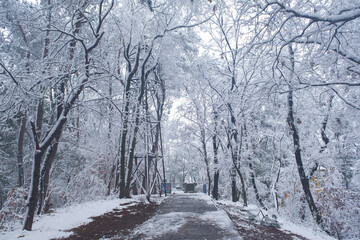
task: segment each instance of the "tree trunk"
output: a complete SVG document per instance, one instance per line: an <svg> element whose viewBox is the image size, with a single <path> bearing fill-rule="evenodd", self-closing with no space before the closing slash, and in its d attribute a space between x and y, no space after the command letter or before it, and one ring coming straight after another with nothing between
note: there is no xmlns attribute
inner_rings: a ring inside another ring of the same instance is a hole
<svg viewBox="0 0 360 240"><path fill-rule="evenodd" d="M315 219L320 226L322 223L322 218L321 214L318 210L314 201L310 188L309 180L305 173L302 160L300 142L299 134L295 125L293 105L294 105L293 98L293 89L291 84L289 85L288 102L288 118L287 120L292 134L295 153L295 158L302 186L305 196L307 202L311 212ZM294 56L294 52L290 44L289 49L291 60L291 69L294 73L295 63Z"/></svg>
<svg viewBox="0 0 360 240"><path fill-rule="evenodd" d="M111 187L114 175L116 174L116 163L114 162L110 171L109 178L108 177L107 191L106 195L109 196L111 192Z"/></svg>
<svg viewBox="0 0 360 240"><path fill-rule="evenodd" d="M260 196L256 183L255 177L255 173L251 160L249 153L247 157L248 159L250 171L250 180L252 187L253 187L256 199L260 205L260 206L266 210L268 210L267 209L263 203L263 202ZM249 144L251 144L252 153L255 154L255 145L252 140L253 139L249 140L247 128L246 124L245 123L242 129L241 127L241 142L244 136L246 140L245 146L247 151L248 153L249 151Z"/></svg>
<svg viewBox="0 0 360 240"><path fill-rule="evenodd" d="M214 133L212 137L213 144L214 160L215 167L214 172L214 184L213 188L212 193L213 198L217 200L219 199L218 187L219 181L219 177L218 158L218 153L217 134L217 124L218 114L215 110L214 113L214 122L215 126L214 129ZM210 187L209 190L210 192Z"/></svg>
<svg viewBox="0 0 360 240"><path fill-rule="evenodd" d="M23 229L26 230L31 231L32 229L33 220L38 199L39 184L40 174L40 170L41 162L44 152L39 148L39 144L38 139L36 139L37 134L36 133L35 125L32 122L32 129L36 144L36 147L34 159L32 172L32 176L29 194L27 202L26 212Z"/></svg>
<svg viewBox="0 0 360 240"><path fill-rule="evenodd" d="M128 63L127 69L128 67L129 74L127 78L124 96L125 100L124 113L121 136L120 145L120 158L119 163L120 167L119 176L120 174L119 181L119 187L120 189L119 198L126 198L126 170L125 172L126 166L126 143L128 131L128 123L130 115L130 110L131 84L134 76L137 71L139 66L140 56L140 45L138 45L136 58L135 60L135 64L133 68L130 60L130 55L129 51L130 45L129 43L127 47L124 51L124 55Z"/></svg>
<svg viewBox="0 0 360 240"><path fill-rule="evenodd" d="M50 145L46 152L44 160L41 171L40 179L39 196L38 208L37 212L38 216L43 210L44 202L46 197L49 184L50 175L50 171L56 155L62 131L57 131L54 136L55 136L53 141ZM63 111L63 104L65 92L65 80L63 80L59 85L56 91L55 99L56 111L56 121L59 119ZM55 124L52 121L51 124Z"/></svg>
<svg viewBox="0 0 360 240"><path fill-rule="evenodd" d="M236 178L234 178L231 183L233 184L231 184L232 188L232 202L237 202L239 200L238 195L238 193L236 185Z"/></svg>
<svg viewBox="0 0 360 240"><path fill-rule="evenodd" d="M267 209L264 204L259 194L257 186L255 180L255 175L252 164L250 161L249 166L251 171L250 172L250 181L254 190L256 199L259 203L261 207L265 209L266 211Z"/></svg>
<svg viewBox="0 0 360 240"><path fill-rule="evenodd" d="M276 175L275 181L273 182L272 189L272 193L273 197L276 210L278 210L279 206L278 200L277 185L278 182L280 177L281 163L280 157L278 160L279 162L279 168Z"/></svg>
<svg viewBox="0 0 360 240"><path fill-rule="evenodd" d="M44 153L41 151L36 151L35 154L34 162L33 167L31 184L30 186L32 190L30 192L31 195L28 196L26 213L25 217L24 228L22 229L30 231L32 230L32 225L38 198L38 189L40 176L40 170L41 160Z"/></svg>
<svg viewBox="0 0 360 240"><path fill-rule="evenodd" d="M33 219L35 211L38 198L39 184L40 176L40 170L41 160L43 156L47 150L54 141L58 135L60 136L63 130L64 125L67 121L67 116L82 92L84 91L85 85L89 80L90 76L90 65L89 54L93 49L97 47L103 35L104 34L99 34L101 27L102 21L99 21L97 29L96 40L88 49L85 45L83 45L84 49L85 77L81 82L78 88L75 88L71 93L67 99L66 103L62 105L63 109L59 114L58 119L46 133L41 142L37 136L38 136L37 130L35 124L31 121L31 127L35 143L35 154L33 166L32 181L28 197L28 203L26 209L26 213L24 223L24 229L30 231L32 228ZM112 3L108 11L112 9L113 5ZM100 3L100 9L102 8L102 3ZM101 14L101 9L98 13Z"/></svg>
<svg viewBox="0 0 360 240"><path fill-rule="evenodd" d="M41 135L43 118L44 112L44 100L40 99L37 106L36 125L32 123L32 129L33 135L36 145L35 149L35 153L32 172L32 176L31 183L29 191L27 203L26 212L23 229L26 230L31 231L37 203L38 203L38 198L40 175L40 171L42 158L45 153L45 149L40 149L40 145L39 143ZM50 39L50 31L46 31L45 36L44 42L43 59L47 59L49 55ZM50 28L51 22L51 10L50 6L51 4L51 0L46 1L42 2L43 8L47 10L46 16L47 28ZM45 66L43 70L43 76L45 73Z"/></svg>
<svg viewBox="0 0 360 240"><path fill-rule="evenodd" d="M161 127L160 130L160 142L161 150L162 158L162 162L163 178L163 182L165 185L166 181L166 177L165 164L164 156L163 147L162 134ZM164 194L166 197L167 195L166 190ZM160 193L162 189L161 190L161 185L160 188ZM184 174L183 175L184 177ZM184 180L183 181L184 183Z"/></svg>
<svg viewBox="0 0 360 240"><path fill-rule="evenodd" d="M242 189L241 193L244 204L244 206L247 206L247 195L245 187L245 182L242 174L240 170L239 156L238 152L239 148L241 151L242 140L242 136L243 134L241 130L241 138L239 143L238 135L238 131L236 125L236 120L232 107L230 103L226 103L230 113L230 118L232 126L231 132L229 133L230 135L229 144L232 154L232 159L235 170L238 175L239 175ZM232 138L233 139L235 143L235 149L232 147L231 142L230 144ZM236 189L236 193L233 187L232 190L233 192L232 195L237 195L237 191ZM235 187L236 185L236 179L235 181ZM233 182L232 185L234 184Z"/></svg>
<svg viewBox="0 0 360 240"><path fill-rule="evenodd" d="M210 195L211 184L212 182L211 178L209 162L207 154L206 144L205 140L206 141L205 137L206 137L205 129L203 128L201 128L201 141L203 150L205 165L206 163L206 169L208 181L208 190L209 188L208 194Z"/></svg>
<svg viewBox="0 0 360 240"><path fill-rule="evenodd" d="M313 199L312 192L311 194L309 180L306 175L305 172L302 161L301 154L300 141L298 133L295 124L293 113L293 104L292 89L289 90L288 99L288 123L292 132L294 148L295 148L295 158L301 183L304 191L305 197L306 200L309 206L310 210L312 214L315 218L317 223L320 225L322 222L322 218L321 214L318 210Z"/></svg>
<svg viewBox="0 0 360 240"><path fill-rule="evenodd" d="M146 80L148 76L149 72L150 71L145 71L147 61L149 60L152 50L151 48L148 53L141 66L140 83L139 94L137 98L137 106L135 106L136 112L136 116L134 130L133 138L131 142L130 151L128 162L128 168L127 175L124 192L124 197L126 198L130 198L130 194L132 178L133 178L133 163L135 152L136 145L137 141L137 134L139 130L140 118L140 111L141 105L146 89ZM149 189L147 189L147 196L149 203L150 201L150 196ZM140 48L138 48L138 56L136 57L139 57L140 53ZM139 58L136 62L138 63L140 59ZM136 69L138 68L135 65ZM145 153L148 154L148 151ZM147 180L147 184L148 186L148 182Z"/></svg>
<svg viewBox="0 0 360 240"><path fill-rule="evenodd" d="M23 150L24 138L26 130L27 118L27 114L25 110L21 119L21 123L18 140L17 158L18 174L18 186L21 187L24 185L24 177L23 156ZM28 49L30 49L29 46L28 42L27 37L21 24L19 20L17 22L18 27L23 38L25 44ZM26 56L27 61L25 66L28 76L31 74L30 69L30 59L31 55L30 51L27 51Z"/></svg>
<svg viewBox="0 0 360 240"><path fill-rule="evenodd" d="M161 122L163 111L165 100L166 94L165 96L166 91L164 81L158 74L161 70L160 66L158 66L157 70L153 73L155 73L155 79L159 82L161 83L161 92L162 94L160 98L158 95L156 95L158 104L159 104L158 119L158 130L159 136L161 157L163 174L163 182L165 185L166 181L165 165L163 149L162 133ZM161 181L159 181L159 190L161 196L162 187L161 186ZM167 195L166 190L164 194L166 197ZM161 174L159 172L159 178L161 178Z"/></svg>
<svg viewBox="0 0 360 240"><path fill-rule="evenodd" d="M54 140L54 141L48 149L45 156L41 171L40 179L39 196L39 200L37 213L38 215L45 211L43 209L44 202L46 198L49 184L50 175L50 171L56 155L60 138L61 134L61 131L59 131Z"/></svg>
<svg viewBox="0 0 360 240"><path fill-rule="evenodd" d="M128 168L126 181L125 190L125 198L130 198L130 188L133 176L133 164L135 152L136 145L137 139L137 135L139 128L140 110L140 106L138 106L136 115L135 124L132 142L131 143L131 147L128 162Z"/></svg>
<svg viewBox="0 0 360 240"><path fill-rule="evenodd" d="M237 166L235 166L235 169L240 178L240 181L242 185L241 186L241 194L244 204L244 206L247 206L248 204L247 199L247 195L245 187L245 182L242 174L239 167Z"/></svg>
<svg viewBox="0 0 360 240"><path fill-rule="evenodd" d="M108 103L109 118L108 125L108 132L107 136L108 140L108 150L107 148L108 153L107 154L109 163L111 160L111 152L112 154L111 140L113 128L113 122L112 124L113 118L113 108L114 108L111 101L112 101L113 90L111 89L113 88L112 83L112 78L110 78L108 89L109 99L110 99ZM116 163L114 160L109 174L107 187L107 191L106 195L110 195L111 191L111 186L112 182L115 172L116 167Z"/></svg>
<svg viewBox="0 0 360 240"><path fill-rule="evenodd" d="M24 115L21 120L21 125L19 133L18 142L17 160L18 172L18 186L21 187L23 186L24 182L24 176L23 157L23 153L24 135L25 137L27 118L26 113L24 113Z"/></svg>

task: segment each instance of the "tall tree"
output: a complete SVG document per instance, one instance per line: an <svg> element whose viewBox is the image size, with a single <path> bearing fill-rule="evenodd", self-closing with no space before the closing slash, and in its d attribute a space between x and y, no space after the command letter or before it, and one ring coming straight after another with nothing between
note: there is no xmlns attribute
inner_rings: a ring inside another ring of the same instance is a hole
<svg viewBox="0 0 360 240"><path fill-rule="evenodd" d="M104 32L101 32L104 21L113 7L114 2L112 0L108 8L103 13L104 1L101 1L98 6L98 19L95 30L93 33L93 42L87 45L84 40L78 38L71 33L57 29L54 31L60 32L65 35L80 42L84 53L83 57L84 61L84 78L80 81L78 86L68 97L62 105L62 109L58 116L59 116L50 129L44 134L44 138L40 140L39 125L39 112L38 115L38 123L31 122L31 127L35 144L35 153L32 174L32 179L29 194L24 223L24 229L30 231L32 227L34 215L38 199L40 175L40 167L42 159L44 155L52 144L54 140L60 137L68 116L69 112L82 92L85 86L90 80L90 54L98 45L101 39L104 35ZM46 39L44 54L49 52L45 49L48 43ZM42 108L42 102L38 106L38 110Z"/></svg>

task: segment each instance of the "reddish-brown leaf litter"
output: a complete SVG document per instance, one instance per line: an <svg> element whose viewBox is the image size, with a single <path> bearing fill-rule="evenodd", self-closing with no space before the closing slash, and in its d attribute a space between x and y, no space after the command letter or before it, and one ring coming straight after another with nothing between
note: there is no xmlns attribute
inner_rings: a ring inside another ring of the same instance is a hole
<svg viewBox="0 0 360 240"><path fill-rule="evenodd" d="M87 224L70 230L73 234L66 238L61 238L61 240L95 240L103 238L122 239L126 236L130 234L133 229L147 220L154 213L158 206L158 204L154 203L149 204L143 203L137 203L139 204L132 205L125 208L119 209L116 208L112 211L96 217L92 217L93 221ZM128 203L123 205L128 205L132 203Z"/></svg>

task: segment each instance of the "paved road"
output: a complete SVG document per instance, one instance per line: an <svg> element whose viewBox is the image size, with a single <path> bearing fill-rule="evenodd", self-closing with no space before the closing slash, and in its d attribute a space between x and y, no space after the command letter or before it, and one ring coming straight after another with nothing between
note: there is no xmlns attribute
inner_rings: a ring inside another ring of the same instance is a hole
<svg viewBox="0 0 360 240"><path fill-rule="evenodd" d="M161 203L155 215L142 225L135 230L129 239L136 240L154 239L155 240L200 240L231 239L231 240L242 239L229 218L225 212L217 209L209 197L204 194L172 194Z"/></svg>

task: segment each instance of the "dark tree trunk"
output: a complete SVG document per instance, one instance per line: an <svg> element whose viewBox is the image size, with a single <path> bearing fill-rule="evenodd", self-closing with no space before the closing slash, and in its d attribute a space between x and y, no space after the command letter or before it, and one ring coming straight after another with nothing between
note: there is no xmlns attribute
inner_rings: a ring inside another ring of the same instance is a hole
<svg viewBox="0 0 360 240"><path fill-rule="evenodd" d="M116 157L115 168L115 175L114 188L114 192L116 192L120 187L120 154L122 153L119 153L120 151L118 153ZM121 150L121 145L120 148Z"/></svg>
<svg viewBox="0 0 360 240"><path fill-rule="evenodd" d="M44 112L44 105L43 100L39 100L38 102L37 109L37 115L36 126L37 138L40 139L41 137L42 124Z"/></svg>
<svg viewBox="0 0 360 240"><path fill-rule="evenodd" d="M135 123L133 137L131 142L130 151L128 162L128 168L126 180L125 184L124 193L123 197L128 198L130 198L131 183L133 178L133 164L137 139L137 134L139 130L140 118L140 111L141 105L145 92L146 84L146 80L148 76L150 70L146 72L145 70L147 61L148 61L151 55L152 50L150 49L148 53L141 66L140 82L139 95L137 98L136 115L135 119ZM136 69L138 68L140 58L139 60L136 60L137 64ZM138 48L138 57L137 55L138 59L140 55L140 48ZM149 197L150 192L147 192L148 196L148 199L150 202Z"/></svg>
<svg viewBox="0 0 360 240"><path fill-rule="evenodd" d="M138 106L136 115L134 132L133 134L133 138L131 142L131 146L130 151L128 162L128 167L125 189L125 198L130 198L130 188L133 177L133 164L135 153L136 144L137 140L137 134L139 130L139 125L140 113L140 109L139 111L140 106Z"/></svg>
<svg viewBox="0 0 360 240"><path fill-rule="evenodd" d="M40 178L39 197L38 207L37 214L40 214L43 210L44 201L45 201L49 184L50 175L50 171L56 155L62 131L57 131L54 135L54 139L47 150L42 167L41 172ZM55 95L56 115L56 120L60 120L59 119L63 111L63 105L65 90L65 79L59 85ZM54 125L54 122L50 123Z"/></svg>
<svg viewBox="0 0 360 240"><path fill-rule="evenodd" d="M219 193L218 189L219 177L219 169L215 169L214 178L214 184L212 194L213 198L217 200L219 199Z"/></svg>
<svg viewBox="0 0 360 240"><path fill-rule="evenodd" d="M288 114L288 121L290 128L292 132L293 140L295 151L295 158L301 183L304 191L305 197L306 200L309 206L310 210L312 214L315 218L317 223L320 224L322 223L322 218L321 214L318 210L313 199L312 192L311 194L309 180L306 175L304 169L302 160L301 155L300 141L298 133L295 124L293 113L293 105L292 90L289 91L288 100L288 105L289 109Z"/></svg>
<svg viewBox="0 0 360 240"><path fill-rule="evenodd" d="M247 206L247 195L245 187L245 182L242 174L240 170L240 167L238 150L241 149L242 139L241 139L239 143L238 135L238 131L236 125L236 120L232 107L230 103L228 103L227 106L229 110L230 114L230 118L232 126L232 128L230 134L230 140L233 139L235 143L235 148L233 148L230 143L229 146L230 146L232 153L232 158L233 164L237 174L239 175L241 184L241 190L242 188L241 194L244 204L244 206ZM236 189L236 192L233 192L232 195L238 194ZM241 131L241 138L243 133ZM231 191L234 191L234 187L233 190ZM236 186L236 181L235 184Z"/></svg>
<svg viewBox="0 0 360 240"><path fill-rule="evenodd" d="M250 161L249 166L251 171L250 172L250 181L254 190L256 199L259 203L261 207L265 209L266 211L267 209L264 204L262 200L258 191L258 190L255 180L255 175L252 164Z"/></svg>
<svg viewBox="0 0 360 240"><path fill-rule="evenodd" d="M232 200L233 202L237 202L239 200L237 187L236 184L236 178L235 175L232 179L231 185L232 193Z"/></svg>
<svg viewBox="0 0 360 240"><path fill-rule="evenodd" d="M241 186L241 194L244 204L244 206L247 206L248 204L247 199L247 195L245 187L245 182L242 174L239 167L237 166L235 166L236 171L238 174L240 178Z"/></svg>
<svg viewBox="0 0 360 240"><path fill-rule="evenodd" d="M279 180L280 177L281 163L279 159L280 164L277 174L275 181L273 185L273 190L274 202L276 206L276 210L278 210L279 206L278 197L277 188L277 184Z"/></svg>
<svg viewBox="0 0 360 240"><path fill-rule="evenodd" d="M163 149L162 133L161 122L166 95L165 96L166 92L164 80L159 75L159 71L160 73L161 69L159 65L157 69L154 73L155 73L155 79L159 82L161 83L161 97L157 95L156 95L158 103L159 103L158 119L159 121L158 126L158 130L159 136L161 157L163 174L163 180L162 178L164 185L166 182L165 163ZM161 196L162 189L161 185L161 181L159 181L159 190ZM161 180L161 175L159 172L159 177ZM165 196L167 195L166 190L164 194Z"/></svg>
<svg viewBox="0 0 360 240"><path fill-rule="evenodd" d="M162 159L162 163L163 177L163 182L165 185L166 181L166 176L165 165L165 161L163 151L162 133L161 128L160 129L160 139ZM164 194L166 197L167 195L166 190ZM160 188L160 193L162 189L161 190L161 185ZM183 178L183 183L184 181L184 177ZM184 176L184 174L182 175Z"/></svg>
<svg viewBox="0 0 360 240"><path fill-rule="evenodd" d="M132 191L133 195L138 195L138 185L137 181L134 181L132 188ZM135 165L137 166L138 165L137 160L135 157Z"/></svg>
<svg viewBox="0 0 360 240"><path fill-rule="evenodd" d="M37 136L35 124L32 123L32 129L36 144L36 148L35 153L33 167L32 172L32 176L29 194L27 202L26 214L25 216L24 225L23 229L26 230L31 231L32 229L33 220L38 199L39 186L40 174L40 169L42 158L44 153L45 152L40 149L38 139L35 137Z"/></svg>
<svg viewBox="0 0 360 240"><path fill-rule="evenodd" d="M108 157L108 161L111 161L111 152L112 154L111 140L113 128L112 126L113 116L113 108L114 108L112 104L112 78L110 78L108 91L109 97L108 109L109 113L108 130L108 136L107 134L108 140L108 151L107 155ZM110 195L111 191L111 186L115 171L116 166L116 162L114 161L111 168L108 179L107 191L106 195Z"/></svg>
<svg viewBox="0 0 360 240"><path fill-rule="evenodd" d="M219 177L218 158L218 152L217 133L217 126L218 114L215 110L214 113L214 125L215 123L214 129L214 133L212 137L213 144L214 160L215 167L214 174L214 184L213 188L212 193L213 198L217 200L219 199L218 187L219 181ZM210 191L210 188L209 189Z"/></svg>
<svg viewBox="0 0 360 240"><path fill-rule="evenodd" d="M315 219L320 226L322 223L322 218L321 214L318 210L314 201L310 188L309 178L306 176L302 160L301 153L300 140L298 132L295 123L293 105L294 105L293 98L293 90L291 84L289 85L288 102L288 117L287 121L289 125L292 134L295 153L295 158L302 186L305 196L307 202L311 212ZM295 63L293 50L290 44L289 48L291 60L291 70L294 71Z"/></svg>
<svg viewBox="0 0 360 240"><path fill-rule="evenodd" d="M248 159L250 171L250 182L254 190L255 195L256 199L260 205L260 206L266 210L268 210L267 209L264 204L260 195L257 187L255 173L252 162L251 161L250 155L249 154ZM241 127L241 142L244 136L246 140L245 146L247 151L248 149L249 151L249 144L251 144L253 155L255 152L255 144L251 141L253 140L249 139L247 128L246 124L245 123L242 129Z"/></svg>
<svg viewBox="0 0 360 240"><path fill-rule="evenodd" d="M62 131L57 131L57 132L52 143L47 150L45 157L44 162L42 166L40 178L39 198L37 213L38 214L45 211L43 211L44 202L46 198L49 184L50 176L50 171L56 155ZM59 119L64 109L64 105L65 87L69 79L68 79L71 73L71 68L74 57L75 50L76 44L76 40L72 39L70 43L69 56L69 61L68 72L64 72L65 76L58 86L55 91L55 101L52 105L56 106L56 114L53 112L50 123L54 125L54 118ZM77 21L75 25L75 29L73 32L74 35L79 34L82 23L80 20L82 17L81 13L77 17ZM77 124L77 135L79 132L79 127ZM77 117L77 121L80 119ZM48 3L50 6L50 1ZM52 96L52 94L49 95Z"/></svg>
<svg viewBox="0 0 360 240"><path fill-rule="evenodd" d="M39 196L39 200L37 214L40 214L45 211L43 211L44 202L46 198L49 184L50 175L50 171L56 155L60 138L61 134L61 131L59 131L54 140L54 141L48 149L45 155L44 161L42 166L40 178Z"/></svg>
<svg viewBox="0 0 360 240"><path fill-rule="evenodd" d="M35 154L33 169L32 174L32 178L30 188L31 186L32 191L30 191L31 195L28 195L26 216L24 224L24 230L32 231L32 225L35 213L38 197L38 191L40 170L41 160L44 153L41 151L36 151Z"/></svg>
<svg viewBox="0 0 360 240"><path fill-rule="evenodd" d="M131 90L131 84L134 76L137 71L139 66L140 56L140 45L138 45L136 57L134 67L132 67L129 50L131 45L129 43L127 47L124 51L124 56L128 63L127 67L129 72L126 83L124 97L125 98L124 115L122 127L120 146L120 152L119 169L120 167L119 176L119 187L120 189L119 198L126 198L126 162L127 164L126 157L126 143L128 131L128 125L130 114Z"/></svg>
<svg viewBox="0 0 360 240"><path fill-rule="evenodd" d="M21 120L21 125L19 133L18 142L17 157L18 175L18 186L21 187L23 186L24 182L24 176L23 157L23 153L24 135L25 137L27 118L26 113L25 113Z"/></svg>
<svg viewBox="0 0 360 240"><path fill-rule="evenodd" d="M205 129L203 128L201 128L201 140L203 151L204 156L204 160L206 167L207 176L208 180L208 187L209 191L208 193L210 196L211 183L212 183L210 171L210 167L208 158L207 153L206 145L206 141L205 136L206 138Z"/></svg>
<svg viewBox="0 0 360 240"><path fill-rule="evenodd" d="M121 144L120 159L119 184L119 189L120 193L119 194L119 198L124 198L126 197L125 192L125 188L126 184L125 180L126 178L125 174L126 164L126 146L127 128L127 120L124 120L123 125L123 127L121 139Z"/></svg>

